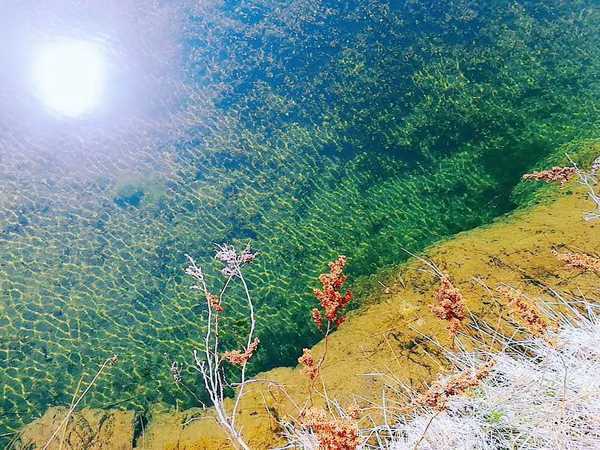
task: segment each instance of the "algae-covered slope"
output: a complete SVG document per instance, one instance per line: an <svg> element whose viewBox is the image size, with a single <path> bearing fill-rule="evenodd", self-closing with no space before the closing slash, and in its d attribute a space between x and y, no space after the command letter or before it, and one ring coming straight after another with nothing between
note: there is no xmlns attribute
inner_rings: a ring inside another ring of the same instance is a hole
<svg viewBox="0 0 600 450"><path fill-rule="evenodd" d="M497 324L504 312L504 305L491 290L502 282L521 289L532 297L550 298L548 287L567 293L590 294L597 286L597 278L566 267L553 256L551 250L570 250L595 254L600 252L599 224L583 221L582 213L591 207L586 193L578 184L572 183L537 206L514 213L493 224L463 233L448 241L430 248L422 255L433 261L449 275L465 297L469 310L478 317ZM385 377L392 377L415 387L432 380L444 367L439 348L428 339L433 338L444 344L449 344L444 324L434 318L428 308L438 287L437 281L418 260L413 260L391 272L384 288L374 295L372 305L356 313L330 337L327 361L321 372L330 397L339 400L342 405L357 404L369 415L371 403L380 404L384 391ZM290 399L302 406L308 397L306 374L298 367L274 369L256 376L261 382L252 385L242 401L240 424L253 449L265 449L277 444L278 425L276 419L298 414ZM136 440L138 448L153 449L206 449L229 448L224 436L209 414L198 410L176 411L157 406L152 412L144 432ZM47 436L47 430L34 423L28 427L25 435L39 443ZM313 350L318 355L323 349L322 341ZM308 315L300 320L310 321Z"/></svg>

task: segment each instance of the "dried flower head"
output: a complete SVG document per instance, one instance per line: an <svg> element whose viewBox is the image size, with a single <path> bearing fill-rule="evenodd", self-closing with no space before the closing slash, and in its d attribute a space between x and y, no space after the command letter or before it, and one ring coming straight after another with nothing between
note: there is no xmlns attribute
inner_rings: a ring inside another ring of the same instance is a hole
<svg viewBox="0 0 600 450"><path fill-rule="evenodd" d="M441 284L436 295L436 300L437 304L431 306L430 309L437 318L448 322L448 330L451 337L455 336L462 325L462 321L466 318L464 300L461 293L454 286L447 276L441 276Z"/></svg>
<svg viewBox="0 0 600 450"><path fill-rule="evenodd" d="M482 380L488 376L494 364L494 361L489 361L473 372L463 372L455 375L445 380L439 380L424 394L419 397L416 403L421 406L426 406L435 410L439 411L443 410L447 407L449 398L458 395L465 393L468 389L472 389L480 384Z"/></svg>
<svg viewBox="0 0 600 450"><path fill-rule="evenodd" d="M341 311L348 305L352 298L352 293L348 290L342 294L341 289L347 278L343 273L347 260L346 256L339 256L337 260L329 263L330 272L320 275L319 279L322 285L322 289L315 289L314 294L319 301L329 325L339 325L344 321L344 317L341 315ZM322 313L318 310L314 308L311 314L314 322L320 328L322 325Z"/></svg>
<svg viewBox="0 0 600 450"><path fill-rule="evenodd" d="M204 275L201 267L197 266L196 263L192 257L188 255L187 257L189 264L185 269L185 273L193 278L196 282L196 284L192 286L193 289L197 289L201 290L203 289Z"/></svg>
<svg viewBox="0 0 600 450"><path fill-rule="evenodd" d="M320 450L356 450L360 442L359 437L359 431L357 425L352 421L346 418L339 418L329 419L324 410L317 408L309 408L300 416L300 423L302 427L314 433L318 440Z"/></svg>
<svg viewBox="0 0 600 450"><path fill-rule="evenodd" d="M257 253L252 253L248 247L240 254L240 262L243 264L248 264L252 262L256 259Z"/></svg>
<svg viewBox="0 0 600 450"><path fill-rule="evenodd" d="M319 375L319 368L313 357L310 349L304 348L303 351L303 355L298 358L298 363L302 365L305 371L311 380L315 380Z"/></svg>
<svg viewBox="0 0 600 450"><path fill-rule="evenodd" d="M592 271L600 274L600 259L585 254L577 253L558 253L557 251L553 251L553 253L557 259L563 262L568 266L585 271Z"/></svg>
<svg viewBox="0 0 600 450"><path fill-rule="evenodd" d="M242 352L238 350L234 350L229 352L224 352L223 356L229 363L235 366L244 366L252 357L256 351L260 343L260 339L254 337L254 341L252 341L246 350Z"/></svg>
<svg viewBox="0 0 600 450"><path fill-rule="evenodd" d="M536 306L530 302L524 294L519 290L500 285L496 290L507 299L514 312L518 315L520 320L529 331L535 335L544 335L548 329L549 325L547 321Z"/></svg>
<svg viewBox="0 0 600 450"><path fill-rule="evenodd" d="M226 265L221 271L222 274L227 277L239 276L241 267L254 261L257 254L251 251L249 246L245 248L242 252L238 254L234 247L226 244L218 246L218 249L214 257Z"/></svg>
<svg viewBox="0 0 600 450"><path fill-rule="evenodd" d="M223 306L221 305L221 301L219 297L211 293L207 293L206 297L208 306L217 312L223 312L224 310Z"/></svg>
<svg viewBox="0 0 600 450"><path fill-rule="evenodd" d="M237 350L225 352L223 356L227 361L233 365L240 366L244 366L252 357L256 351L260 342L259 338L255 338L253 342L251 342L247 349L243 352Z"/></svg>
<svg viewBox="0 0 600 450"><path fill-rule="evenodd" d="M322 327L323 322L321 312L317 308L313 308L311 311L311 317L317 328L321 329Z"/></svg>
<svg viewBox="0 0 600 450"><path fill-rule="evenodd" d="M197 265L192 257L187 256L189 262L189 266L185 270L186 274L191 276L197 282L191 287L194 289L201 290L205 292L207 303L210 308L217 312L223 312L223 308L219 297L207 291L205 283L204 274L201 267Z"/></svg>
<svg viewBox="0 0 600 450"><path fill-rule="evenodd" d="M530 173L523 175L522 180L528 180L543 181L549 183L558 182L562 187L566 183L578 173L574 167L554 167L543 171Z"/></svg>
<svg viewBox="0 0 600 450"><path fill-rule="evenodd" d="M221 245L223 246L218 246L218 250L215 254L215 258L220 261L226 264L235 264L237 261L237 254L233 246L227 244Z"/></svg>
<svg viewBox="0 0 600 450"><path fill-rule="evenodd" d="M347 413L349 417L355 420L359 419L361 415L361 409L357 404L353 404L347 408Z"/></svg>

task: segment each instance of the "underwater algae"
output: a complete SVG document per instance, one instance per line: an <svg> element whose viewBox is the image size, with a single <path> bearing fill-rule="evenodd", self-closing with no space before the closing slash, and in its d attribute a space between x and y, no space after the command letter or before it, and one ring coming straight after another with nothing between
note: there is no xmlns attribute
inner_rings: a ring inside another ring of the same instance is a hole
<svg viewBox="0 0 600 450"><path fill-rule="evenodd" d="M597 276L568 267L552 253L555 248L561 252L585 249L586 253L597 254L600 250L600 236L597 223L586 222L581 215L590 205L586 192L574 181L561 190L554 188L544 194L540 204L513 213L493 223L463 233L426 249L422 254L446 272L464 296L469 311L480 319L496 324L511 317L506 305L494 291L497 286L506 284L522 290L529 297L551 301L550 288L579 297L593 298L597 285ZM417 387L434 380L448 364L436 341L443 346L451 344L445 323L435 318L429 307L439 287L439 280L423 268L423 261L413 259L389 271L384 287L372 291L371 305L352 314L340 329L330 336L327 363L320 369L331 398L339 399L344 407L356 403L373 417L377 416L377 408L370 410L373 405L380 405L385 390L391 412L403 406L385 386L401 382ZM239 422L252 448L271 448L281 444L279 424L274 419L297 414L296 406L307 399L309 383L304 368L276 368L258 375L263 382L252 384L243 400ZM202 420L212 413L199 409L177 410L156 404L148 413L144 433L137 436L135 448L158 449L202 449L231 448L228 439L214 420ZM56 426L53 416L61 417L60 411L51 409L42 420L26 426L23 443L42 443ZM320 342L311 349L316 359L323 352L324 343ZM107 443L120 442L120 435L106 435ZM308 310L304 321L311 320Z"/></svg>
<svg viewBox="0 0 600 450"><path fill-rule="evenodd" d="M84 152L74 144L59 151L31 149L10 131L11 140L1 137L0 200L0 342L3 428L9 431L42 414L48 405L68 404L82 374L90 374L103 359L116 353L121 361L88 395L87 406L141 408L158 401L190 407L196 401L173 384L168 369L172 360L187 361L202 328L200 303L184 280L185 253L207 261L217 243L251 244L262 254L248 275L259 308L261 348L252 367L255 371L295 362L299 350L319 339L306 317L311 305L310 290L326 262L339 254L347 254L351 279L358 280L407 258L402 248L417 251L436 241L490 221L526 200L510 196L522 173L552 157L563 143L598 133L599 11L593 1L495 2L329 2L299 1L295 2L215 2L189 8L182 27L189 98L182 107L187 114L203 116L167 129L167 141L142 142L130 137L106 154ZM233 320L226 340L234 347L240 324Z"/></svg>

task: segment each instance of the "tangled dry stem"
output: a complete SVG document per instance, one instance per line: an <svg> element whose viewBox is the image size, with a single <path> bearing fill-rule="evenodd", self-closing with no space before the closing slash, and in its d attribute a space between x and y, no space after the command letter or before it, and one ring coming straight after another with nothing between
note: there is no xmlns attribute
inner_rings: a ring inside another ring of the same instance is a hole
<svg viewBox="0 0 600 450"><path fill-rule="evenodd" d="M549 183L558 183L563 186L574 177L578 177L578 182L585 187L588 192L588 196L595 205L597 209L584 214L584 218L590 221L600 219L600 195L596 190L598 183L597 175L600 170L600 157L596 158L589 171L585 171L579 168L577 164L571 159L569 155L566 155L572 165L571 167L555 167L542 171L529 173L522 176L523 180L543 181Z"/></svg>
<svg viewBox="0 0 600 450"><path fill-rule="evenodd" d="M105 360L96 373L84 391L72 403L64 418L48 440L42 448L42 450L46 450L58 435L61 430L66 429L69 420L80 403L95 384L98 379L103 372L105 368L116 365L118 361L118 355L113 355ZM62 440L60 444L62 447Z"/></svg>
<svg viewBox="0 0 600 450"><path fill-rule="evenodd" d="M260 340L254 336L256 325L254 307L247 283L243 275L242 267L254 261L257 255L248 248L238 253L233 246L223 245L218 248L215 258L224 264L221 274L226 278L218 296L211 293L208 289L203 271L189 255L189 265L185 272L195 280L194 288L202 291L207 303L207 329L204 341L203 358L199 352L194 350L194 359L196 367L202 375L204 385L214 407L216 418L219 423L228 434L233 446L245 450L249 448L236 424L240 402L249 381L246 376L247 367L248 363L257 350ZM242 285L248 307L248 317L250 324L245 347L241 350L233 350L222 353L219 331L219 316L225 310L223 303L224 296L232 281L238 279ZM227 381L223 365L225 361L239 367L241 372L234 399L234 405L230 413L225 406L225 389L233 384Z"/></svg>
<svg viewBox="0 0 600 450"><path fill-rule="evenodd" d="M597 177L600 165L600 157L596 158L589 172L580 169L576 163L567 155L567 156L571 162L577 176L579 184L585 187L588 193L588 197L595 205L595 210L584 214L584 218L589 221L597 220L600 219L600 194L596 191L598 183L598 179Z"/></svg>
<svg viewBox="0 0 600 450"><path fill-rule="evenodd" d="M560 313L560 326L556 331L550 330L545 338L532 336L517 340L512 337L501 337L503 352L472 352L462 351L452 354L452 359L459 371L444 384L432 390L438 393L422 403L423 407L405 416L397 417L398 421L393 427L375 427L371 432L388 450L405 450L418 448L422 450L470 449L495 450L502 448L519 448L531 450L558 448L568 450L597 448L600 437L600 404L597 400L600 393L600 381L597 376L600 365L600 324L597 305L582 300L575 308L561 303L560 310L570 310L567 314ZM438 398L442 398L441 407Z"/></svg>

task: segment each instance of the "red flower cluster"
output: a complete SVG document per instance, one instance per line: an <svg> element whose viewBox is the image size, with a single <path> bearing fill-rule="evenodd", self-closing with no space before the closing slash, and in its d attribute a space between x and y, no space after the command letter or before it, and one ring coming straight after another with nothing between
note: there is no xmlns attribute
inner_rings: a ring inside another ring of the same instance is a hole
<svg viewBox="0 0 600 450"><path fill-rule="evenodd" d="M320 329L322 328L322 317L321 312L317 308L313 308L311 311L311 315L312 319L316 326Z"/></svg>
<svg viewBox="0 0 600 450"><path fill-rule="evenodd" d="M298 358L298 362L304 367L304 369L311 380L315 380L319 375L319 368L315 361L313 357L310 349L304 348L302 356Z"/></svg>
<svg viewBox="0 0 600 450"><path fill-rule="evenodd" d="M600 273L600 259L585 254L577 253L565 253L561 254L554 250L553 253L557 259L567 264L567 266L581 270L586 271L586 270L595 272Z"/></svg>
<svg viewBox="0 0 600 450"><path fill-rule="evenodd" d="M506 298L513 311L516 312L523 323L528 330L535 335L544 335L548 329L549 325L547 321L537 307L529 302L525 295L521 291L511 288L503 286L498 286L497 291Z"/></svg>
<svg viewBox="0 0 600 450"><path fill-rule="evenodd" d="M260 342L258 338L255 338L253 341L243 353L238 350L230 351L224 353L224 358L228 360L232 364L238 366L243 366L250 360L257 349Z"/></svg>
<svg viewBox="0 0 600 450"><path fill-rule="evenodd" d="M321 409L311 408L302 413L300 420L302 425L305 429L310 430L315 434L319 442L319 449L324 450L356 450L360 443L360 439L358 427L353 421L343 418L336 418L332 419L328 418L326 412Z"/></svg>
<svg viewBox="0 0 600 450"><path fill-rule="evenodd" d="M576 175L577 171L574 167L553 167L553 168L539 172L528 173L522 176L523 180L528 180L543 181L548 183L555 182L559 182L561 186L567 183L572 177Z"/></svg>
<svg viewBox="0 0 600 450"><path fill-rule="evenodd" d="M441 278L441 285L436 295L437 304L432 306L431 310L438 319L448 321L448 331L453 338L456 335L462 324L462 322L466 317L465 312L464 301L461 293L454 286L448 278L445 276Z"/></svg>
<svg viewBox="0 0 600 450"><path fill-rule="evenodd" d="M348 289L343 295L340 290L348 278L343 273L347 259L345 256L339 256L337 260L329 263L330 272L320 275L319 279L322 285L322 289L315 289L314 294L319 301L324 313L324 315L329 324L341 325L346 318L340 314L341 310L347 306L352 298L352 293ZM323 314L319 309L315 308L311 312L312 318L317 327L321 328L323 321Z"/></svg>

